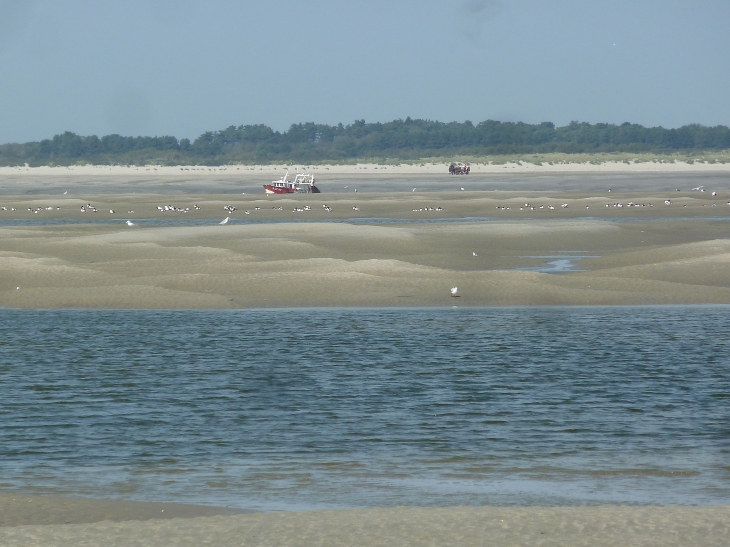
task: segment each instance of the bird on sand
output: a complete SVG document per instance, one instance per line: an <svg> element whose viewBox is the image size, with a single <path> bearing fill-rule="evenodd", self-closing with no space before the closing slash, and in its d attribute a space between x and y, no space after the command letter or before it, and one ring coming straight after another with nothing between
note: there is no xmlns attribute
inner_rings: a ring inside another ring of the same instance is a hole
<svg viewBox="0 0 730 547"><path fill-rule="evenodd" d="M451 295L452 297L456 297L458 296L457 293L458 290L457 287L453 287L450 289Z"/></svg>
<svg viewBox="0 0 730 547"><path fill-rule="evenodd" d="M135 225L132 221L128 220L127 219L126 224L129 226L135 226Z"/></svg>
<svg viewBox="0 0 730 547"><path fill-rule="evenodd" d="M226 218L218 224L223 225L227 224L230 218L231 217L226 217Z"/></svg>
<svg viewBox="0 0 730 547"><path fill-rule="evenodd" d="M476 252L472 252L472 254L475 258L476 257L478 256Z"/></svg>

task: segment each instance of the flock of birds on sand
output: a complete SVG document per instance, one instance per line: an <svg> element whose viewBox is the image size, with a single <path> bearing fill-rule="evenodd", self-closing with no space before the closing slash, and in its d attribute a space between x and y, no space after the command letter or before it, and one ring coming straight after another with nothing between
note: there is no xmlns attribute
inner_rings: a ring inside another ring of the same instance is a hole
<svg viewBox="0 0 730 547"><path fill-rule="evenodd" d="M637 203L630 201L626 203L620 202L605 203L605 208L635 208L654 207L654 203ZM513 208L522 211L556 210L558 207L552 204L531 205L528 201L521 205ZM167 204L156 206L158 212L166 213L170 212L187 214L192 208ZM27 210L35 214L48 211L61 211L61 206L43 206L41 207L28 207ZM433 207L427 206L423 207L412 208L411 212L440 212L444 210L442 206ZM99 213L98 208L90 203L80 206L80 212L85 213ZM293 207L292 213L310 212L312 207L307 205L302 207ZM230 215L238 210L236 206L229 204L222 208ZM513 209L508 205L498 205L494 208L500 211L509 211ZM1 206L0 211L17 211L16 207ZM691 189L692 191L705 192L704 186L698 186ZM327 204L323 204L323 209L327 212L332 212L333 208ZM566 201L558 205L562 209L566 209L570 206ZM282 206L273 206L271 210L284 211ZM664 204L668 206L673 204L672 199L665 199ZM228 216L219 224L227 224L232 217ZM198 211L202 208L194 203L192 210ZM360 212L360 206L352 206L352 211ZM126 221L127 226L134 226L134 222ZM109 214L116 214L115 209L110 209ZM244 210L245 215L251 214L251 210ZM716 197L718 192L712 191L711 196ZM128 210L126 214L134 214L134 210ZM258 205L253 210L257 211L261 209ZM710 207L716 207L717 203L712 203ZM590 209L590 205L585 205L585 209ZM461 186L460 191L466 190ZM417 188L411 189L414 193ZM726 203L730 206L730 200ZM684 208L689 207L685 203ZM704 208L709 205L703 204Z"/></svg>
<svg viewBox="0 0 730 547"><path fill-rule="evenodd" d="M621 202L606 203L604 207L611 208L654 207L653 203L637 203L630 201L625 204ZM534 206L529 203L524 203L524 205L519 207L519 211L532 211L545 209L548 210L554 210L557 208L551 204L545 205ZM510 210L510 206L496 206L496 210L506 211ZM692 188L692 191L705 192L704 186ZM669 199L664 200L664 204L668 206L672 205L672 200ZM560 207L563 209L567 209L569 207L568 203L561 203ZM717 197L717 192L712 190L711 195L713 197ZM712 203L710 207L716 207L717 203ZM590 206L586 205L585 208L590 210ZM687 208L687 203L682 207ZM730 205L730 201L728 201L726 205ZM703 204L703 207L707 207L707 204ZM609 188L608 193L612 192ZM680 191L680 189L676 189L676 191Z"/></svg>
<svg viewBox="0 0 730 547"><path fill-rule="evenodd" d="M524 203L524 205L519 207L519 210L522 211L527 210L532 211L544 209L551 210L555 210L555 206L551 205L552 204L544 205L534 206L529 203ZM510 206L496 206L496 209L504 211L510 210ZM568 208L568 203L562 203L560 208Z"/></svg>
<svg viewBox="0 0 730 547"><path fill-rule="evenodd" d="M163 213L169 212L186 214L192 211L200 211L201 207L195 203L192 207L167 204L156 206L157 211ZM620 202L605 203L605 208L654 208L654 203L637 203L630 201L626 203ZM551 204L532 205L529 201L513 209L523 211L556 210L558 206ZM28 212L36 214L49 211L61 211L61 206L27 207ZM218 224L225 225L230 222L232 214L239 210L235 205L227 204L223 208L229 215ZM427 206L425 207L412 208L411 212L440 212L444 210L442 206L433 207ZM99 209L91 203L80 206L80 212L85 213L98 213ZM312 211L312 206L307 205L300 207L294 207L291 213L303 213ZM500 211L510 211L511 207L507 205L497 205L496 209ZM2 206L0 211L8 211L15 212L18 208ZM324 211L329 213L333 211L332 207L326 203L322 205ZM707 191L702 185L691 189L692 191L703 192ZM560 209L568 209L570 205L566 202L558 204ZM273 211L284 211L282 206L272 206ZM673 205L672 199L667 199L663 202L667 206ZM354 204L351 211L360 212L360 207ZM126 220L126 226L137 226L130 220ZM109 214L116 214L115 209L109 209ZM252 210L259 211L262 207L256 206ZM245 215L251 214L251 210L244 210ZM712 191L711 196L716 197L718 192ZM134 214L134 210L128 210L126 214ZM710 207L716 207L717 203L712 203ZM590 205L586 205L585 209L590 209ZM730 200L726 203L730 206ZM689 207L685 203L684 208ZM703 204L704 208L709 205Z"/></svg>
<svg viewBox="0 0 730 547"><path fill-rule="evenodd" d="M189 207L179 207L171 205L165 205L163 206L157 206L158 212L177 212L185 214L191 211ZM200 208L196 205L193 206L197 210Z"/></svg>

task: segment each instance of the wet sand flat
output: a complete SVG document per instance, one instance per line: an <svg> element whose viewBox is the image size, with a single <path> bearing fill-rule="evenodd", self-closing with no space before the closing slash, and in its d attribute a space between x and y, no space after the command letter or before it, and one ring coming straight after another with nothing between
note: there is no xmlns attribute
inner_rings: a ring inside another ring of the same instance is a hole
<svg viewBox="0 0 730 547"><path fill-rule="evenodd" d="M600 506L596 507L542 507L396 508L256 514L163 520L108 520L79 524L20 525L7 524L0 528L0 543L7 547L34 545L74 546L85 545L130 546L188 546L213 545L221 547L238 545L325 546L405 546L409 545L458 546L494 545L507 546L561 546L622 547L630 545L653 546L726 546L730 540L730 507L649 507Z"/></svg>
<svg viewBox="0 0 730 547"><path fill-rule="evenodd" d="M4 527L94 523L104 521L110 522L174 519L240 514L246 512L238 509L219 507L170 503L148 502L33 495L17 493L0 493L0 531Z"/></svg>
<svg viewBox="0 0 730 547"><path fill-rule="evenodd" d="M459 191L461 187L468 191L533 191L578 192L617 190L638 192L687 190L702 185L708 190L730 190L730 164L672 163L660 162L626 163L621 162L550 164L537 165L522 162L500 165L476 163L471 166L471 174L464 176L448 175L448 163L434 163L391 165L366 164L346 165L290 165L168 166L84 166L28 168L24 167L0 167L0 195L62 195L66 192L73 195L162 194L174 195L195 194L262 195L264 185L282 177L288 172L291 177L300 172L311 172L324 195L358 193L410 192L415 188L419 192Z"/></svg>

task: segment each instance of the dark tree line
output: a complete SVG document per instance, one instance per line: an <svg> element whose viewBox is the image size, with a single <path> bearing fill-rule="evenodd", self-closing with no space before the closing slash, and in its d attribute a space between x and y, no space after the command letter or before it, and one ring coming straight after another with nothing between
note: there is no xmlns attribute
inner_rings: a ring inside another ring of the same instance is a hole
<svg viewBox="0 0 730 547"><path fill-rule="evenodd" d="M28 163L32 165L76 163L80 161L104 164L114 163L211 164L286 161L306 162L380 158L413 159L459 154L472 155L546 153L646 152L661 153L683 151L730 150L730 129L725 126L708 127L695 124L673 129L646 127L636 124L594 124L574 122L560 128L549 122L534 124L503 122L489 120L475 124L469 121L444 123L435 121L406 118L385 123L367 123L363 120L333 126L311 123L293 124L286 132L278 132L265 125L231 126L223 130L204 133L193 141L171 137L80 136L69 132L42 141L0 146L0 164L10 165Z"/></svg>

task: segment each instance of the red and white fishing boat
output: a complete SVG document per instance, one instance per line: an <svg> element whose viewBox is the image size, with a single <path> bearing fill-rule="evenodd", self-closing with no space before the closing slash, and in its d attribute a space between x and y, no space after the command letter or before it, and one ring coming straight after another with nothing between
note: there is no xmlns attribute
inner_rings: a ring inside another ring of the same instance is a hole
<svg viewBox="0 0 730 547"><path fill-rule="evenodd" d="M265 190L267 195L272 194L308 193L320 193L320 191L315 185L315 180L313 175L308 173L303 173L297 174L293 180L288 180L289 171L279 180L264 185Z"/></svg>

